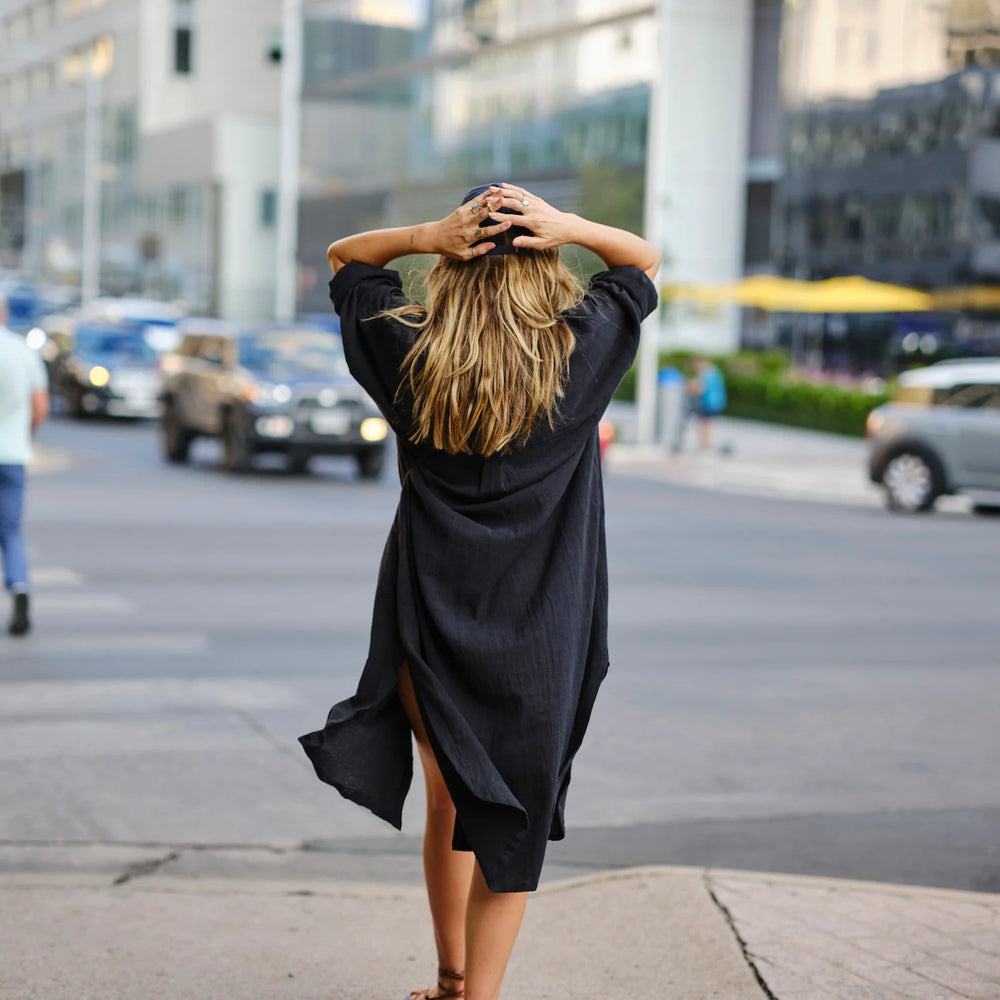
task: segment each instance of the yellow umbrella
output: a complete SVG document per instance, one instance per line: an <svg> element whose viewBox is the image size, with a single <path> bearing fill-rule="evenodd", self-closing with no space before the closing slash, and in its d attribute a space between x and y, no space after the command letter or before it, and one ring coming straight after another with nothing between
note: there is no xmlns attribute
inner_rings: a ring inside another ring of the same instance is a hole
<svg viewBox="0 0 1000 1000"><path fill-rule="evenodd" d="M927 293L905 287L871 281L862 277L855 276L830 279L812 284L798 311L814 313L884 313L930 311L933 307L931 296Z"/></svg>
<svg viewBox="0 0 1000 1000"><path fill-rule="evenodd" d="M932 308L931 296L910 288L873 282L861 277L837 278L819 282L805 282L773 275L754 275L736 283L723 285L676 285L664 287L663 293L666 298L708 304L728 302L773 312L826 313L868 313L926 311Z"/></svg>
<svg viewBox="0 0 1000 1000"><path fill-rule="evenodd" d="M774 275L763 274L747 277L736 283L717 285L705 285L683 284L665 286L662 290L664 297L672 300L693 302L703 304L716 304L729 302L770 311L792 311L800 301L807 283Z"/></svg>
<svg viewBox="0 0 1000 1000"><path fill-rule="evenodd" d="M965 309L984 311L1000 311L1000 286L975 286L977 287L944 289L932 293L935 308L944 311L957 311Z"/></svg>

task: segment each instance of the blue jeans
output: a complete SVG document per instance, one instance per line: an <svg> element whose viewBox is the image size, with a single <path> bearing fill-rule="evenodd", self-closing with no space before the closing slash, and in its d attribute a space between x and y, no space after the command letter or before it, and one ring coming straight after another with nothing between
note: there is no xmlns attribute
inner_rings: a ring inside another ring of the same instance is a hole
<svg viewBox="0 0 1000 1000"><path fill-rule="evenodd" d="M3 564L5 585L7 589L27 589L29 581L26 549L21 526L25 489L25 467L21 465L0 465L0 554Z"/></svg>

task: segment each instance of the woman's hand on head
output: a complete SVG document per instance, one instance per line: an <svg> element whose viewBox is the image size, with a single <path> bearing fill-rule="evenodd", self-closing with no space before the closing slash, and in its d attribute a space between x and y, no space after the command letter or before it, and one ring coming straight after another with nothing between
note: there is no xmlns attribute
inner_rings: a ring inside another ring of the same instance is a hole
<svg viewBox="0 0 1000 1000"><path fill-rule="evenodd" d="M572 241L572 227L575 217L570 214L559 211L539 197L516 185L502 183L502 207L519 212L521 217L515 217L516 224L532 231L533 236L519 236L513 240L514 246L536 249L546 249L555 248Z"/></svg>
<svg viewBox="0 0 1000 1000"><path fill-rule="evenodd" d="M444 219L432 224L431 251L451 259L468 260L484 255L497 244L487 239L509 229L513 220L511 216L496 225L488 224L490 215L501 207L502 195L499 188L493 187L471 201L464 204ZM484 239L488 241L475 246L471 245Z"/></svg>

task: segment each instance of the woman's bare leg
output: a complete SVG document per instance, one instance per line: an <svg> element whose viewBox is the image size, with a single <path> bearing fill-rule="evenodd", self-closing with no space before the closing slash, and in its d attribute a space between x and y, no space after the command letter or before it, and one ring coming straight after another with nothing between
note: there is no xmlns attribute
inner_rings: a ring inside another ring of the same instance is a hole
<svg viewBox="0 0 1000 1000"><path fill-rule="evenodd" d="M452 849L455 809L430 745L417 705L408 666L404 665L399 676L399 695L416 738L418 751L425 777L427 805L427 817L423 849L424 870L438 956L439 968L459 972L465 971L466 962L466 913L475 861L471 852L459 852ZM462 981L442 977L442 984L450 990L461 991Z"/></svg>
<svg viewBox="0 0 1000 1000"><path fill-rule="evenodd" d="M466 1000L498 1000L505 971L525 910L528 894L524 892L512 893L494 893L490 891L477 863L469 892L466 922L466 968L465 991Z"/></svg>

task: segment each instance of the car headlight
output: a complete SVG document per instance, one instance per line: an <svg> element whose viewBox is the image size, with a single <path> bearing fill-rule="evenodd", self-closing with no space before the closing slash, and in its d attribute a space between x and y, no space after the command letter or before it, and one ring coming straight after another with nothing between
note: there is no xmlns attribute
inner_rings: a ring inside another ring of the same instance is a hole
<svg viewBox="0 0 1000 1000"><path fill-rule="evenodd" d="M34 350L40 350L44 348L48 339L44 331L38 327L33 327L26 335L25 340L27 345Z"/></svg>
<svg viewBox="0 0 1000 1000"><path fill-rule="evenodd" d="M260 406L278 406L283 405L291 400L293 394L291 388L287 384L256 383L247 387L244 394L246 398Z"/></svg>
<svg viewBox="0 0 1000 1000"><path fill-rule="evenodd" d="M110 380L110 373L105 367L97 365L91 368L88 377L91 384L96 387L102 387L107 386Z"/></svg>
<svg viewBox="0 0 1000 1000"><path fill-rule="evenodd" d="M369 417L364 420L360 427L360 434L365 441L372 442L382 441L387 435L388 431L388 425L384 419L377 417Z"/></svg>

